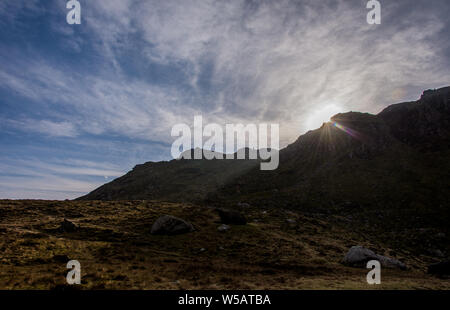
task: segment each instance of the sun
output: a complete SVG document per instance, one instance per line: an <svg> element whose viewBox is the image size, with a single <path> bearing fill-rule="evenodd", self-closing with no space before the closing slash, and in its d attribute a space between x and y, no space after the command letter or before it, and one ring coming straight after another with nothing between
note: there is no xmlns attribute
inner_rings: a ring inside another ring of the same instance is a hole
<svg viewBox="0 0 450 310"><path fill-rule="evenodd" d="M333 103L329 104L327 104L316 110L312 113L310 115L307 119L306 122L306 129L309 130L313 130L318 128L324 123L330 121L330 118L338 113L343 112L342 107L337 104Z"/></svg>

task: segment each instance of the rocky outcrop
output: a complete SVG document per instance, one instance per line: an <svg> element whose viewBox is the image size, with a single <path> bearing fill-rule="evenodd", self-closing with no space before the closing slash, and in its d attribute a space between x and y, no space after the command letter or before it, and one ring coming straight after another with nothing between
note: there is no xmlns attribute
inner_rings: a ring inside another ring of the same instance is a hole
<svg viewBox="0 0 450 310"><path fill-rule="evenodd" d="M382 111L378 116L390 127L390 131L393 136L404 143L421 148L423 150L435 150L448 148L450 140L450 87L425 91L419 100L414 102L409 102L392 105Z"/></svg>

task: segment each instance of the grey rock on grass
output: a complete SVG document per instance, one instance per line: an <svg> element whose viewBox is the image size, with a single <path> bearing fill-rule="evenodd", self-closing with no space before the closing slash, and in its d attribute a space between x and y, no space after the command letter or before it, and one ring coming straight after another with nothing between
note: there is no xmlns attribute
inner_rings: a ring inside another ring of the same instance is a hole
<svg viewBox="0 0 450 310"><path fill-rule="evenodd" d="M346 265L357 267L366 267L367 262L371 260L378 260L383 267L390 268L398 268L404 270L406 269L406 265L399 261L395 259L380 255L379 255L368 249L361 246L354 246L349 249L342 262Z"/></svg>

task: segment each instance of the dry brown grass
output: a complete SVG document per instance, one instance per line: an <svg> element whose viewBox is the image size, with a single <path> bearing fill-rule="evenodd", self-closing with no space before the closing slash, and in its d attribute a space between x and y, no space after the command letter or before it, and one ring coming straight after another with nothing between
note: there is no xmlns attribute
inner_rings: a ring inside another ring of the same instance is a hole
<svg viewBox="0 0 450 310"><path fill-rule="evenodd" d="M245 211L250 223L244 226L232 226L230 231L223 233L217 231L219 217L213 209L194 205L148 201L103 202L41 201L0 201L0 289L51 289L65 284L67 258L79 260L82 268L82 289L450 289L449 281L431 277L424 272L426 263L419 257L413 257L396 249L397 257L413 267L409 271L382 270L382 285L374 287L367 284L365 280L367 270L346 267L339 263L350 246L357 244L390 251L364 237L321 219L307 217L297 213L274 209L262 210L254 208ZM162 214L169 214L183 218L193 223L196 229L193 233L175 236L155 236L150 234L151 224ZM62 233L57 229L64 217L81 226L75 233ZM296 224L285 223L287 218L296 219Z"/></svg>

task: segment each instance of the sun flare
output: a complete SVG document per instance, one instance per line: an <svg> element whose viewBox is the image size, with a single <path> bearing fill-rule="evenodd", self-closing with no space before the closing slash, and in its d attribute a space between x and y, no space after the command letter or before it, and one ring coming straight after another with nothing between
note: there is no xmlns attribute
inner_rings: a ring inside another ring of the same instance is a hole
<svg viewBox="0 0 450 310"><path fill-rule="evenodd" d="M330 118L336 114L341 112L343 111L342 107L338 105L333 103L334 104L328 104L313 112L308 118L306 122L306 127L308 130L312 130L318 128L324 123L330 121Z"/></svg>

